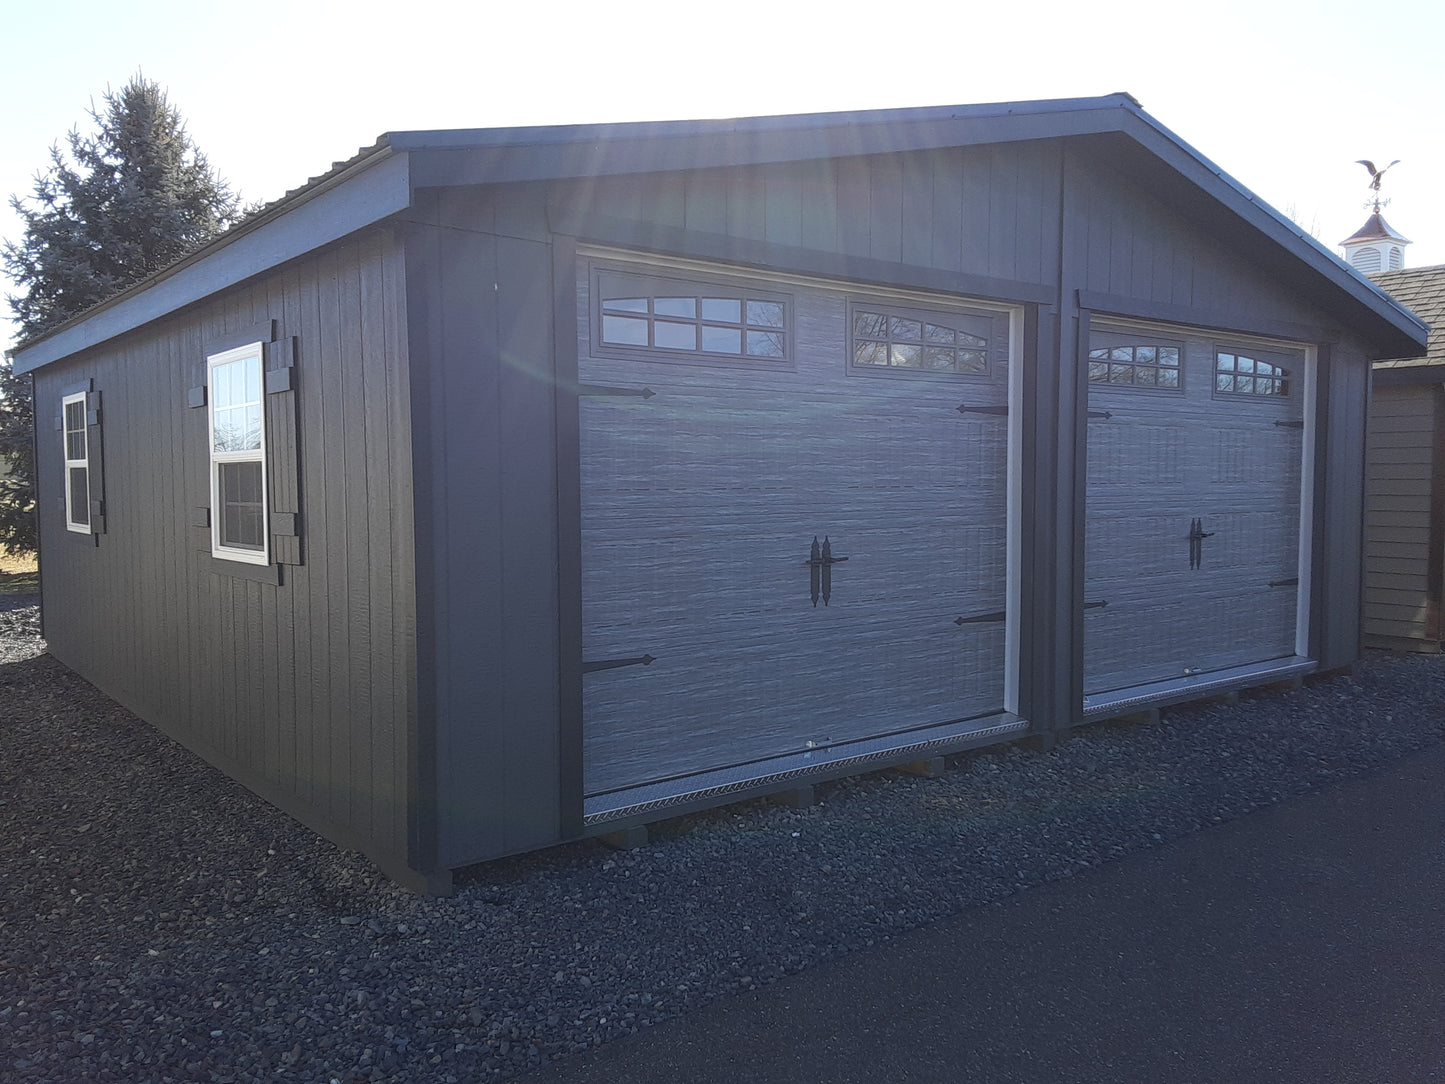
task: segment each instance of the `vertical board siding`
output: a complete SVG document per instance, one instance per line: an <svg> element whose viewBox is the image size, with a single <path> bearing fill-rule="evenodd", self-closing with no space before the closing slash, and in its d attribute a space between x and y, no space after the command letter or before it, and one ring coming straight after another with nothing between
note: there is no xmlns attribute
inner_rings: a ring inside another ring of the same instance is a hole
<svg viewBox="0 0 1445 1084"><path fill-rule="evenodd" d="M640 222L839 255L1039 283L1053 282L1057 244L1057 149L1051 145L1024 143L977 148L966 148L620 178L609 177L555 187L552 202L589 211L607 220Z"/></svg>
<svg viewBox="0 0 1445 1084"><path fill-rule="evenodd" d="M396 692L414 671L414 622L395 615L412 613L409 432L397 407L408 402L399 290L401 253L386 233L363 236L35 374L39 404L58 402L59 388L88 377L102 393L108 527L98 546L66 545L62 509L45 508L45 588L52 653L105 692L303 820L404 873L409 792L403 748L411 721L408 694ZM205 344L269 319L280 337L296 339L296 390L267 396L269 477L280 478L297 462L299 486L271 484L271 510L299 512L303 564L283 566L280 586L213 572L207 530L196 525L197 509L209 505L206 409L187 406L188 392L205 383ZM51 450L41 441L41 486L59 492L59 438Z"/></svg>
<svg viewBox="0 0 1445 1084"><path fill-rule="evenodd" d="M556 465L553 450L554 387L551 246L521 237L541 209L514 203L504 209L472 201L443 199L408 235L408 262L433 291L428 365L417 372L431 405L425 488L433 494L430 565L435 644L431 694L436 701L438 862L446 867L544 845L559 839Z"/></svg>
<svg viewBox="0 0 1445 1084"><path fill-rule="evenodd" d="M501 621L504 634L501 662L507 681L502 700L507 725L501 748L509 851L545 845L558 838L559 801L556 788L558 751L557 507L554 418L553 302L551 252L549 245L503 238L498 244L498 263L508 271L498 280L498 335L501 463L501 517L503 527ZM532 442L547 450L545 455L517 455Z"/></svg>
<svg viewBox="0 0 1445 1084"><path fill-rule="evenodd" d="M1362 610L1362 579L1367 413L1370 396L1370 367L1359 345L1346 342L1330 349L1328 366L1322 366L1328 386L1328 413L1320 456L1323 462L1324 494L1322 551L1315 554L1315 570L1323 582L1317 659L1324 669L1351 665L1360 654Z"/></svg>
<svg viewBox="0 0 1445 1084"><path fill-rule="evenodd" d="M440 327L431 359L433 426L430 432L434 521L437 738L439 850L443 856L458 850L455 833L473 834L500 826L504 822L503 784L497 773L502 691L500 601L502 579L499 465L502 459L496 332L497 239L491 234L439 230L438 261L429 281L437 293ZM490 837L486 844L503 848Z"/></svg>

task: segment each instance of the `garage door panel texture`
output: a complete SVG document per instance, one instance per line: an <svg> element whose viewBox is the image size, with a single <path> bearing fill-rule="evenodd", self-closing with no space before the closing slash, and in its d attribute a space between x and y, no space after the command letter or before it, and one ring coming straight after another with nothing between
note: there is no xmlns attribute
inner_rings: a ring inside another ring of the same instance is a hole
<svg viewBox="0 0 1445 1084"><path fill-rule="evenodd" d="M1091 368L1085 532L1085 693L1093 694L1289 656L1295 652L1299 585L1300 496L1302 479L1304 356L1280 348L1247 346L1175 332L1104 329L1091 336L1091 359L1096 367L1113 358L1115 382L1105 380L1102 368ZM1133 363L1121 344L1177 342L1177 387L1128 385Z"/></svg>
<svg viewBox="0 0 1445 1084"><path fill-rule="evenodd" d="M661 356L643 349L611 357L583 276L580 333L585 791L590 797L715 769L747 769L773 757L1002 711L1007 563L1007 342L991 342L984 373L857 371L849 341L850 292L826 287L767 284L755 288L789 303L787 355L761 367L735 359ZM945 338L947 309L931 332L914 298L894 329L910 362L923 335ZM974 341L954 338L940 357L949 364L974 364ZM588 387L647 389L650 395L586 393Z"/></svg>

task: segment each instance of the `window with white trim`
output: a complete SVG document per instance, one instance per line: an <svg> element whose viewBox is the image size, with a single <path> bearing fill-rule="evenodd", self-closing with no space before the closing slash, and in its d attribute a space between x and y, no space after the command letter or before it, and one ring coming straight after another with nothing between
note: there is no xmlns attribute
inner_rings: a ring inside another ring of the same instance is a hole
<svg viewBox="0 0 1445 1084"><path fill-rule="evenodd" d="M210 356L207 360L207 407L210 444L210 480L212 553L214 557L263 565L269 563L267 520L263 346L258 342Z"/></svg>
<svg viewBox="0 0 1445 1084"><path fill-rule="evenodd" d="M62 418L64 449L66 526L68 530L86 534L91 533L90 516L90 474L88 441L87 394L83 391L63 397L62 402Z"/></svg>

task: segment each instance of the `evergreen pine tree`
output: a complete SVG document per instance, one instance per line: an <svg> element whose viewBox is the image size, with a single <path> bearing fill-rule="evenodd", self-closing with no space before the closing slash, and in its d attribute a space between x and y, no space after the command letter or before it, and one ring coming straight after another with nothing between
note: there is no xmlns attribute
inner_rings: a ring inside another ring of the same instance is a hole
<svg viewBox="0 0 1445 1084"><path fill-rule="evenodd" d="M11 197L11 204L26 225L21 240L0 245L0 261L21 292L7 296L23 340L42 334L172 263L219 234L242 215L237 199L191 142L182 119L159 86L138 75L117 92L105 94L103 110L89 110L98 131L85 135L74 129L66 137L66 148L52 146L50 169L37 176L29 198ZM8 357L0 365L0 453L12 471L0 484L0 546L13 553L35 549L33 415L28 379L14 376Z"/></svg>
<svg viewBox="0 0 1445 1084"><path fill-rule="evenodd" d="M32 436L33 422L30 382L26 377L14 375L9 359L0 360L0 467L8 468L0 471L0 550L15 555L33 553L38 546L34 514L35 470Z"/></svg>

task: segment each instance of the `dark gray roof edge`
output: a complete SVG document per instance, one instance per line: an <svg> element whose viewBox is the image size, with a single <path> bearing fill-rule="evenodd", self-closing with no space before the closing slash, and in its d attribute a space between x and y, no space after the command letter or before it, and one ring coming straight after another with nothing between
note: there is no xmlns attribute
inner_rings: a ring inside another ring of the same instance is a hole
<svg viewBox="0 0 1445 1084"><path fill-rule="evenodd" d="M1351 298L1388 323L1424 351L1429 328L1409 310L1281 212L1256 196L1252 191L1132 101L1122 106L1136 118L1136 126L1125 131L1243 218L1273 238L1313 270L1333 281ZM1176 156L1181 156L1194 167L1186 169ZM1173 149L1172 154L1159 144Z"/></svg>
<svg viewBox="0 0 1445 1084"><path fill-rule="evenodd" d="M701 136L799 131L838 127L886 127L898 124L927 124L945 121L1070 113L1139 103L1130 95L1122 92L1098 97L1032 100L997 103L773 115L724 119L616 122L595 124L497 128L400 131L385 133L377 143L399 150L436 150L559 145L627 139L632 140L686 139Z"/></svg>

